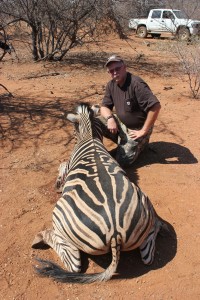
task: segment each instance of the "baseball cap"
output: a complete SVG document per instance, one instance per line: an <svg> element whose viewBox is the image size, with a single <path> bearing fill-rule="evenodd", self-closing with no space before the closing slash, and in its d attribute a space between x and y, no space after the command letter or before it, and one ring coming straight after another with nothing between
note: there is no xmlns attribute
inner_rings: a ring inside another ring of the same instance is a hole
<svg viewBox="0 0 200 300"><path fill-rule="evenodd" d="M107 67L109 63L114 62L123 62L123 60L120 56L116 55L111 55L113 56L110 56L105 64L105 67Z"/></svg>

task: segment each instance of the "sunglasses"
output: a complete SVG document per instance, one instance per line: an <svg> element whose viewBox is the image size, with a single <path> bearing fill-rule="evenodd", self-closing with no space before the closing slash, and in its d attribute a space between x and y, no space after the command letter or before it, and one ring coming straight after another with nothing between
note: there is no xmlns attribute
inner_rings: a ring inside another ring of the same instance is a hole
<svg viewBox="0 0 200 300"><path fill-rule="evenodd" d="M109 73L113 75L115 73L119 72L121 69L123 65L122 65L120 66L119 66L113 69L108 70L108 74Z"/></svg>

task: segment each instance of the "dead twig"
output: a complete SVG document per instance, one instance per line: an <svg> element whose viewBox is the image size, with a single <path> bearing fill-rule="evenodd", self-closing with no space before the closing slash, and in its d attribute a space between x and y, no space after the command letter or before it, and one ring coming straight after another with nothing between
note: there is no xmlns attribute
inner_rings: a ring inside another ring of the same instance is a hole
<svg viewBox="0 0 200 300"><path fill-rule="evenodd" d="M9 93L9 91L4 85L0 83L0 87L1 86L8 92L8 96L13 97L14 97L10 91Z"/></svg>
<svg viewBox="0 0 200 300"><path fill-rule="evenodd" d="M59 72L53 72L51 73L47 73L38 75L34 75L25 77L25 79L30 79L43 77L52 76L57 76L62 74Z"/></svg>

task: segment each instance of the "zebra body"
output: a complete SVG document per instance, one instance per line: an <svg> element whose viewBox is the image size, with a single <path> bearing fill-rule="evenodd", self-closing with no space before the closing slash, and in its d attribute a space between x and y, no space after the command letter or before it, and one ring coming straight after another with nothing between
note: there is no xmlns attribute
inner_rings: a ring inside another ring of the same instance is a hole
<svg viewBox="0 0 200 300"><path fill-rule="evenodd" d="M63 270L51 262L39 260L43 266L36 269L40 274L49 276L65 282L88 282L101 281L110 279L116 270L119 261L120 251L129 251L139 247L142 259L145 264L152 263L154 256L156 236L162 224L158 218L150 201L146 195L134 184L127 178L126 174L106 150L102 142L100 123L98 119L94 118L92 110L86 105L83 104L78 107L76 115L68 115L68 119L74 123L76 130L77 142L68 164L66 166L67 172L61 198L58 200L53 212L53 229L40 232L36 237L33 243L33 247L41 242L48 244L58 253L68 272ZM97 274L81 274L75 272L81 272L80 250L93 255L100 255L112 251L112 261L110 265L104 272Z"/></svg>

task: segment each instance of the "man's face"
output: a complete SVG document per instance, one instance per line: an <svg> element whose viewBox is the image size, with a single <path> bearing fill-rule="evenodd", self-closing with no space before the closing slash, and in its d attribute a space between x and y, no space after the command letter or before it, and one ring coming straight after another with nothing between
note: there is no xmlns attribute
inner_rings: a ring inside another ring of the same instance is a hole
<svg viewBox="0 0 200 300"><path fill-rule="evenodd" d="M123 62L113 62L111 63L107 66L107 70L108 72L111 76L116 82L116 83L120 85L124 83L126 76L126 67Z"/></svg>

